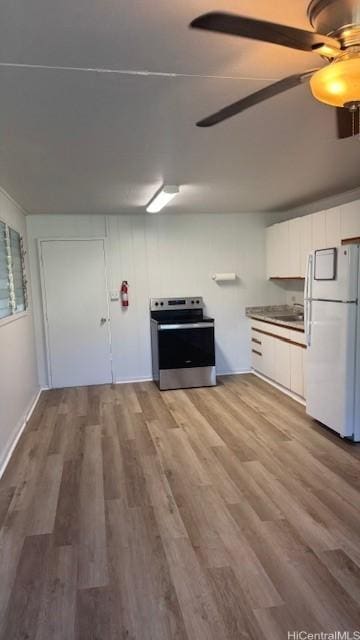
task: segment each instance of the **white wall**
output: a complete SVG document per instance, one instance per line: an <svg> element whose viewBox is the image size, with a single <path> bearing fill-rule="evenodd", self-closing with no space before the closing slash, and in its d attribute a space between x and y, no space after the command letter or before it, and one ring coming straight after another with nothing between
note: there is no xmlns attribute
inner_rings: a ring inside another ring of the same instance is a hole
<svg viewBox="0 0 360 640"><path fill-rule="evenodd" d="M130 283L130 308L124 312L117 302L111 304L111 316L114 376L115 381L128 381L151 377L151 361L149 327L149 298L157 296L203 295L207 306L207 313L216 318L217 364L219 373L249 370L250 366L250 347L248 322L245 317L245 306L282 303L286 302L286 292L265 280L265 237L264 228L277 219L271 214L175 214L164 213L159 215L83 216L27 216L33 289L37 349L41 384L47 384L47 378L37 244L38 238L107 236L109 290L118 288L124 278ZM235 271L239 276L237 283L215 284L211 278L213 272Z"/></svg>
<svg viewBox="0 0 360 640"><path fill-rule="evenodd" d="M292 306L294 304L304 304L304 294L305 282L304 280L296 281L290 279L281 281L279 280L273 280L274 284L278 289L283 291L285 295L285 304Z"/></svg>
<svg viewBox="0 0 360 640"><path fill-rule="evenodd" d="M27 263L27 275L29 287L30 310L20 316L2 320L0 324L0 472L28 412L34 401L39 389L37 371L32 313L31 308L30 275ZM0 190L0 219L10 225L21 234L26 242L26 231L25 218L21 209L10 197Z"/></svg>

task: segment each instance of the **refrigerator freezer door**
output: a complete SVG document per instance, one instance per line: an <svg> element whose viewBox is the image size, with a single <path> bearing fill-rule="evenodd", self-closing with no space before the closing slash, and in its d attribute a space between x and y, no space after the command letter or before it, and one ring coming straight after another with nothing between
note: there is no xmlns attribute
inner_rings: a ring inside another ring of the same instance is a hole
<svg viewBox="0 0 360 640"><path fill-rule="evenodd" d="M359 247L355 245L340 246L336 250L336 259L335 278L331 280L316 279L317 270L321 274L325 273L329 268L331 272L331 254L321 251L313 253L313 266L310 276L311 280L306 288L307 292L307 297L317 300L352 301L356 301L358 293L359 253ZM318 263L318 270L316 266Z"/></svg>
<svg viewBox="0 0 360 640"><path fill-rule="evenodd" d="M315 280L328 281L334 280L336 276L337 258L337 248L331 249L326 249L315 251L314 278Z"/></svg>
<svg viewBox="0 0 360 640"><path fill-rule="evenodd" d="M311 416L332 429L344 437L352 437L354 432L355 365L355 350L357 305L353 304L313 301L311 305L311 344L307 351L307 383L306 398L307 404L306 411Z"/></svg>

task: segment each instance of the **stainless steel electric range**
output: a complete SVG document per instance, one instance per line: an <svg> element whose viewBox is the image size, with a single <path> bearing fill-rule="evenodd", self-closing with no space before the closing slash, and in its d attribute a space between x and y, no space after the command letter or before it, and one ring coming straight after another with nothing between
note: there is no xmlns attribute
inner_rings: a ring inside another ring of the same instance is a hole
<svg viewBox="0 0 360 640"><path fill-rule="evenodd" d="M204 306L202 296L187 298L155 298L150 300L151 334L153 378L161 390L196 387L215 386L216 382L214 326L214 319L204 316Z"/></svg>

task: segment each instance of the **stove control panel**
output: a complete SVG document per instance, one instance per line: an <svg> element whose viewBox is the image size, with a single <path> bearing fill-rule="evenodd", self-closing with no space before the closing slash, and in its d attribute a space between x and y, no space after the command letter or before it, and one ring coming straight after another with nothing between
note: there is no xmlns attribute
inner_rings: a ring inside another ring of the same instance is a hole
<svg viewBox="0 0 360 640"><path fill-rule="evenodd" d="M204 307L203 300L201 296L193 296L195 297L177 298L154 298L150 299L150 311L167 310L194 309L203 309Z"/></svg>

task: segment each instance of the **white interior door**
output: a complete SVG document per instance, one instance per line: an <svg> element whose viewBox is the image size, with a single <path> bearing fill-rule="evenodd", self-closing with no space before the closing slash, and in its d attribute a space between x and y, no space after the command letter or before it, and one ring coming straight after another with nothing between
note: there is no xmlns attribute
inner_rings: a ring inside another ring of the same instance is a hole
<svg viewBox="0 0 360 640"><path fill-rule="evenodd" d="M55 388L109 383L112 379L111 372L111 358L108 298L106 278L104 241L100 239L87 240L57 240L41 241L41 253L43 296L44 301L50 383Z"/></svg>

